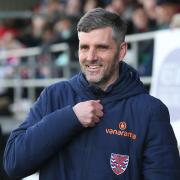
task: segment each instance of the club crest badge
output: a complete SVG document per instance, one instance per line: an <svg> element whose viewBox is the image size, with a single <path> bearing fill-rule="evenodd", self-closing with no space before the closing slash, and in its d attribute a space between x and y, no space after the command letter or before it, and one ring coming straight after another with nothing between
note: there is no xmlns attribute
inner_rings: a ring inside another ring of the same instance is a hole
<svg viewBox="0 0 180 180"><path fill-rule="evenodd" d="M116 175L120 175L121 174L127 169L129 161L129 156L127 155L123 155L111 153L110 164L113 171Z"/></svg>

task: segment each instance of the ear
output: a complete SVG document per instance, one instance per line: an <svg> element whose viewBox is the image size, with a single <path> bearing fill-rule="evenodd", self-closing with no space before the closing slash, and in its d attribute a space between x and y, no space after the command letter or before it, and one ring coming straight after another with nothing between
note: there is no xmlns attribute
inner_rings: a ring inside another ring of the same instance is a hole
<svg viewBox="0 0 180 180"><path fill-rule="evenodd" d="M119 50L119 59L120 61L124 59L125 55L126 55L128 46L126 42L122 42L120 45Z"/></svg>

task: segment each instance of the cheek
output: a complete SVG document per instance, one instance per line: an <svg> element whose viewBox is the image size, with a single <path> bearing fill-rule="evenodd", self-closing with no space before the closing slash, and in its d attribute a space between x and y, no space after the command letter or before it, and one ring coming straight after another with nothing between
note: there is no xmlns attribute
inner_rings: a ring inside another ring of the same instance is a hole
<svg viewBox="0 0 180 180"><path fill-rule="evenodd" d="M79 61L82 62L84 61L85 57L85 55L81 53L78 53Z"/></svg>
<svg viewBox="0 0 180 180"><path fill-rule="evenodd" d="M107 55L103 57L102 58L105 64L109 66L111 66L109 65L114 63L114 61L117 61L117 57L114 57L116 56L112 54L108 55L110 54Z"/></svg>

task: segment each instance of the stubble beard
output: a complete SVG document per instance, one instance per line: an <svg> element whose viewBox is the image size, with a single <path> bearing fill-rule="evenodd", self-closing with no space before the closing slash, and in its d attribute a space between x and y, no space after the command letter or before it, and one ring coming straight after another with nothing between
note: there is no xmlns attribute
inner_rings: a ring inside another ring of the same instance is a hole
<svg viewBox="0 0 180 180"><path fill-rule="evenodd" d="M81 65L81 70L89 84L97 86L101 88L101 89L105 89L102 87L106 87L108 84L109 86L112 80L112 83L118 78L119 74L119 62L118 64L116 59L117 57L116 55L113 60L113 63L112 63L110 68L109 68L107 73L107 69L103 69L103 71L98 73L102 73L97 75L100 77L98 79L96 74L92 75L88 74L90 72L87 72L85 64L86 63L82 64ZM95 80L94 78L92 79L91 80L91 76L95 76ZM88 77L89 75L90 77ZM113 79L112 77L113 75Z"/></svg>

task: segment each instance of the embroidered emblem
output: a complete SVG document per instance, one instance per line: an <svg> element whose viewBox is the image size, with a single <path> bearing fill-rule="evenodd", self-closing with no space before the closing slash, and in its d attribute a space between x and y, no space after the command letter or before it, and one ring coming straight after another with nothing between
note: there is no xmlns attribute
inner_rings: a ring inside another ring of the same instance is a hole
<svg viewBox="0 0 180 180"><path fill-rule="evenodd" d="M127 169L129 161L129 156L127 155L123 155L112 153L111 152L110 164L113 171L116 175L120 175L121 174Z"/></svg>

